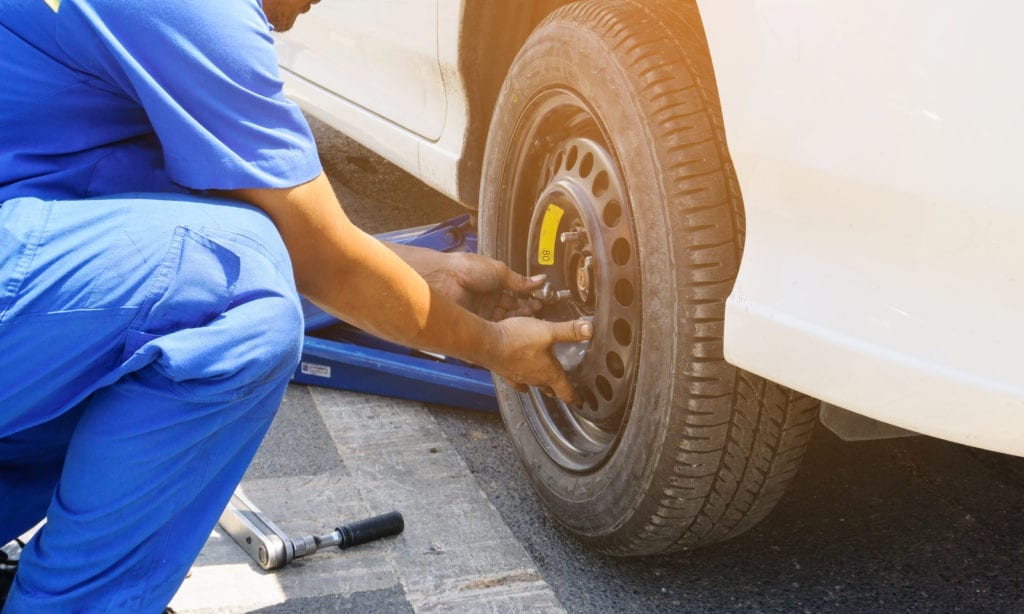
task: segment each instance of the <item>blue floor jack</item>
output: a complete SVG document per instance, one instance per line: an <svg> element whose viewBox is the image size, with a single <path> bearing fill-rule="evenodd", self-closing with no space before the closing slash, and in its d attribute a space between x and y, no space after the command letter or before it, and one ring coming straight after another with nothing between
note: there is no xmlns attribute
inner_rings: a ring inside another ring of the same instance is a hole
<svg viewBox="0 0 1024 614"><path fill-rule="evenodd" d="M498 405L490 372L453 358L417 351L379 339L337 319L304 300L305 336L303 354L292 380L297 383L341 389L484 411L497 411ZM348 547L400 533L404 528L404 518L396 511L348 524L323 535L292 538L280 529L237 489L219 520L220 526L266 571L281 569L296 559L330 546ZM377 235L378 239L448 252L476 252L477 242L469 214L442 223Z"/></svg>
<svg viewBox="0 0 1024 614"><path fill-rule="evenodd" d="M416 351L376 338L325 313L307 301L303 301L306 334L301 362L293 377L294 382L484 411L497 411L498 407L491 372L450 357ZM377 235L378 239L448 252L466 251L475 253L477 246L476 235L471 226L470 216L466 214L438 224Z"/></svg>

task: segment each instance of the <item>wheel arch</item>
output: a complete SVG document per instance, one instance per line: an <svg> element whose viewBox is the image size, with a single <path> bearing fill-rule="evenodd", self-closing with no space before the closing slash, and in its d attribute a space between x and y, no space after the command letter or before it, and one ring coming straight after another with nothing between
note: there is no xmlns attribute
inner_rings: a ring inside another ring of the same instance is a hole
<svg viewBox="0 0 1024 614"><path fill-rule="evenodd" d="M552 12L575 0L533 0L524 7L522 3L496 3L480 1L466 3L459 35L459 66L466 88L468 120L464 145L457 172L460 201L475 209L479 205L482 165L488 131L500 89L510 66L531 33ZM676 5L680 0L639 0L646 4ZM503 36L482 36L492 32L502 32ZM701 28L702 44L708 45ZM695 5L695 0L683 0L688 4Z"/></svg>
<svg viewBox="0 0 1024 614"><path fill-rule="evenodd" d="M466 86L468 120L463 150L458 169L458 187L462 202L470 205L474 208L478 207L483 157L489 127L500 88L513 60L530 34L545 17L560 6L569 4L571 0L538 0L527 5L516 3L466 2L459 37L459 68ZM482 36L488 32L502 32L503 36Z"/></svg>

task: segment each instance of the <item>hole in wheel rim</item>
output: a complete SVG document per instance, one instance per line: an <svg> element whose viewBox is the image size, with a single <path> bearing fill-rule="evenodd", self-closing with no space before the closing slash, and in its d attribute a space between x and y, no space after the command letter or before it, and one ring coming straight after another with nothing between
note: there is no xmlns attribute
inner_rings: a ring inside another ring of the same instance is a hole
<svg viewBox="0 0 1024 614"><path fill-rule="evenodd" d="M632 340L632 330L630 324L624 320L620 319L613 322L612 330L614 338L623 346L628 346Z"/></svg>
<svg viewBox="0 0 1024 614"><path fill-rule="evenodd" d="M606 356L606 363L609 373L617 379L621 379L625 373L625 368L621 357L616 352L609 352Z"/></svg>
<svg viewBox="0 0 1024 614"><path fill-rule="evenodd" d="M594 156L588 152L583 155L580 165L579 173L582 178L588 178L593 170L594 166Z"/></svg>
<svg viewBox="0 0 1024 614"><path fill-rule="evenodd" d="M630 262L632 250L628 241L622 238L618 238L612 245L612 260L621 267L625 266Z"/></svg>
<svg viewBox="0 0 1024 614"><path fill-rule="evenodd" d="M621 279L616 282L614 292L616 301L624 307L628 307L632 305L635 299L635 291L632 283L625 279Z"/></svg>
<svg viewBox="0 0 1024 614"><path fill-rule="evenodd" d="M608 228L615 228L620 222L622 218L622 210L621 206L618 202L613 200L607 203L603 211L603 219Z"/></svg>

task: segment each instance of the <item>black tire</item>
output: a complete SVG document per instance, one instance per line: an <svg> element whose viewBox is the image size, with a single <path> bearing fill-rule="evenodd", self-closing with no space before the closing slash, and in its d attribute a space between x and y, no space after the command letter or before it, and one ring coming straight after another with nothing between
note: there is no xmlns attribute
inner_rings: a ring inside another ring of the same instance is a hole
<svg viewBox="0 0 1024 614"><path fill-rule="evenodd" d="M482 250L525 273L548 272L556 289L565 286L570 297L546 309L542 317L554 320L593 315L596 334L574 361L562 360L586 402L569 408L533 390L523 394L497 381L503 419L516 451L540 497L560 524L601 551L618 555L662 553L711 544L746 531L770 511L793 478L816 420L818 402L726 364L722 347L724 305L735 279L742 248L742 204L726 147L713 75L697 8L686 2L656 4L619 0L590 0L563 6L538 26L515 59L501 91L488 137L481 194L480 237ZM553 203L561 213L552 217L557 232L576 232L557 244L545 228Z"/></svg>

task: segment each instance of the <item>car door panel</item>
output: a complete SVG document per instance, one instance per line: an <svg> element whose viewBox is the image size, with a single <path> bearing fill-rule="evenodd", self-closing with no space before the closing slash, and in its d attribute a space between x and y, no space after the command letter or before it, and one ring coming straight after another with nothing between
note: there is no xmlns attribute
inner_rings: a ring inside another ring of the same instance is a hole
<svg viewBox="0 0 1024 614"><path fill-rule="evenodd" d="M312 13L299 19L293 29L278 38L278 51L282 67L322 88L429 140L439 139L445 123L446 101L444 81L438 60L437 23L437 3L433 1L411 0L347 0L317 4Z"/></svg>

